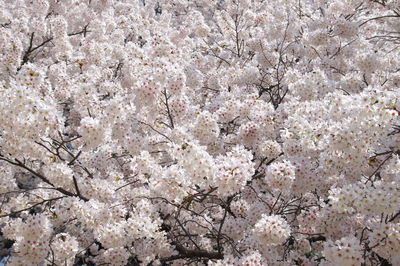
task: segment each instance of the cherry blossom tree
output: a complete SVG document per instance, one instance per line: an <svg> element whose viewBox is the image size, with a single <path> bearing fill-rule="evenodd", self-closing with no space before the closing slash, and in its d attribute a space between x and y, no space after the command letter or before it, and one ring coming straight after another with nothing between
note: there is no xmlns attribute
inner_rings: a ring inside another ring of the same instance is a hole
<svg viewBox="0 0 400 266"><path fill-rule="evenodd" d="M400 2L396 0L192 0L0 0L0 252L9 265L400 265Z"/></svg>

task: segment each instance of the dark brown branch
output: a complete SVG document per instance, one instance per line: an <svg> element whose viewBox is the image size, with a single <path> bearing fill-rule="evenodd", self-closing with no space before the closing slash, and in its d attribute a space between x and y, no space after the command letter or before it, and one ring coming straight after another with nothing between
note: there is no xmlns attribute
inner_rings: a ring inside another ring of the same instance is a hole
<svg viewBox="0 0 400 266"><path fill-rule="evenodd" d="M125 187L138 182L140 180L134 180L130 182L128 182L128 183L121 186L114 190L117 191ZM138 175L136 174L134 177L135 177Z"/></svg>
<svg viewBox="0 0 400 266"><path fill-rule="evenodd" d="M11 216L13 216L24 211L30 210L31 209L35 207L44 203L60 199L67 197L65 196L60 196L60 197L44 200L35 204L32 205L32 206L16 211L10 212L12 213L0 215L0 218Z"/></svg>
<svg viewBox="0 0 400 266"><path fill-rule="evenodd" d="M66 34L69 36L73 36L83 34L84 37L86 37L86 34L91 31L88 31L87 29L89 25L89 22L88 24L84 26L82 30L78 32L70 33Z"/></svg>
<svg viewBox="0 0 400 266"><path fill-rule="evenodd" d="M74 197L77 196L83 200L86 201L88 201L88 199L82 196L80 196L64 189L64 188L59 187L55 187L55 185L51 183L49 179L43 175L35 171L24 164L24 163L17 159L15 159L15 162L0 155L0 160L6 161L7 162L15 166L17 166L24 169L47 184L55 188L55 190L56 190L65 195L68 196Z"/></svg>
<svg viewBox="0 0 400 266"><path fill-rule="evenodd" d="M147 126L154 131L167 139L171 142L173 142L169 137L157 130L152 126L149 124L138 120L138 122Z"/></svg>
<svg viewBox="0 0 400 266"><path fill-rule="evenodd" d="M218 253L222 253L223 247L222 249L221 240L222 229L225 222L225 221L228 211L229 206L231 202L234 197L231 197L225 205L224 203L224 212L223 217L220 223L220 225L218 231L217 240L216 238L217 243Z"/></svg>
<svg viewBox="0 0 400 266"><path fill-rule="evenodd" d="M79 151L77 155L73 157L73 159L67 164L69 165L73 165L74 163L78 158L82 152L83 151Z"/></svg>
<svg viewBox="0 0 400 266"><path fill-rule="evenodd" d="M51 37L47 39L40 44L34 47L33 46L34 32L32 32L30 38L29 46L24 55L22 60L21 64L17 70L19 71L22 67L22 66L28 62L32 53L36 50L42 47L49 42L53 40L53 38Z"/></svg>
<svg viewBox="0 0 400 266"><path fill-rule="evenodd" d="M163 93L165 100L164 104L165 104L167 111L167 113L170 123L169 127L172 129L174 128L173 116L172 116L169 106L169 102L168 104L169 97L167 96L167 92L165 88L163 92Z"/></svg>
<svg viewBox="0 0 400 266"><path fill-rule="evenodd" d="M396 218L400 216L400 211L398 211L395 215L388 220L388 222L393 222Z"/></svg>
<svg viewBox="0 0 400 266"><path fill-rule="evenodd" d="M113 76L114 80L115 79L118 77L118 73L120 73L123 66L124 65L123 62L119 62L117 65L117 68L116 66Z"/></svg>
<svg viewBox="0 0 400 266"><path fill-rule="evenodd" d="M85 199L86 202L88 199L82 196L80 191L79 188L77 181L75 176L73 176L73 180L76 192L78 196L79 197L83 199Z"/></svg>
<svg viewBox="0 0 400 266"><path fill-rule="evenodd" d="M379 19L388 18L399 18L400 16L397 14L393 15L387 15L376 17L371 18L365 21L358 26L360 27L362 26L368 22Z"/></svg>
<svg viewBox="0 0 400 266"><path fill-rule="evenodd" d="M372 177L378 173L378 172L387 161L392 157L393 153L392 151L379 165L374 171L367 179L367 182L366 180L365 184L369 182L370 181L372 181Z"/></svg>
<svg viewBox="0 0 400 266"><path fill-rule="evenodd" d="M178 255L172 256L165 258L161 259L161 262L165 262L172 261L180 259L193 259L198 258L198 259L202 258L209 259L214 259L218 260L223 259L223 254L222 254L218 252L214 252L198 249L194 250L190 250L185 248L179 244L175 244L176 249L179 253Z"/></svg>

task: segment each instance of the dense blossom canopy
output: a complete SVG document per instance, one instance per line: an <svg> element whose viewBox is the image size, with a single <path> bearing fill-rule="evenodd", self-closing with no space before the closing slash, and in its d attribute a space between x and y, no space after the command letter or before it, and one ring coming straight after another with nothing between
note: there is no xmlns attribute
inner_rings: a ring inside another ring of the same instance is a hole
<svg viewBox="0 0 400 266"><path fill-rule="evenodd" d="M400 265L400 2L396 0L43 0L0 0L0 252L8 265L338 265Z"/></svg>

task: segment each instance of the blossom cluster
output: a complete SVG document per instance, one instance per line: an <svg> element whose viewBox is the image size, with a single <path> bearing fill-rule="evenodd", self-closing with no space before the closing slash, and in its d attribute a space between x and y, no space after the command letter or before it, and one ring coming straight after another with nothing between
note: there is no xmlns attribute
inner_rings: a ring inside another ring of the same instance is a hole
<svg viewBox="0 0 400 266"><path fill-rule="evenodd" d="M254 232L255 236L258 240L259 244L268 246L271 245L278 245L283 243L290 235L291 231L290 227L284 219L279 216L275 215L272 216L262 215L261 219L255 224L254 228Z"/></svg>

